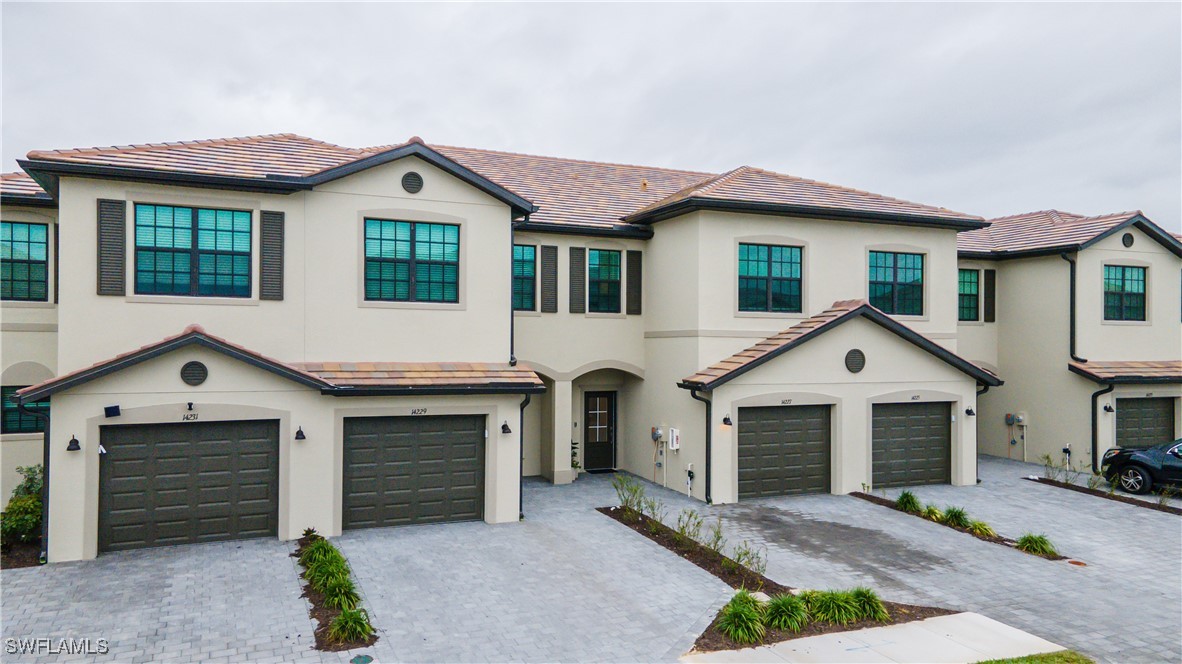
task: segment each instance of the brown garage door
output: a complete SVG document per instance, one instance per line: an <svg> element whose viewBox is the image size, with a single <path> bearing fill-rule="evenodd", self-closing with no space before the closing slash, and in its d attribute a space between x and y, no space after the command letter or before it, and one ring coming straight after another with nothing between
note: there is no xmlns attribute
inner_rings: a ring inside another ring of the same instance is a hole
<svg viewBox="0 0 1182 664"><path fill-rule="evenodd" d="M951 476L951 403L923 403L875 404L873 408L872 436L873 458L872 482L875 488L916 485L950 483Z"/></svg>
<svg viewBox="0 0 1182 664"><path fill-rule="evenodd" d="M827 493L830 489L830 467L831 445L830 405L808 406L747 407L739 409L738 432L738 453L739 457L738 484L740 499L806 493Z"/></svg>
<svg viewBox="0 0 1182 664"><path fill-rule="evenodd" d="M483 515L485 416L423 416L402 417L347 418L344 423L344 469L343 528L350 529L423 523L482 519Z"/></svg>
<svg viewBox="0 0 1182 664"><path fill-rule="evenodd" d="M100 456L99 550L106 551L277 535L278 511L278 421L239 421L231 422L106 426L101 429L101 443L106 452Z"/></svg>
<svg viewBox="0 0 1182 664"><path fill-rule="evenodd" d="M1117 443L1120 447L1143 448L1175 439L1175 400L1171 398L1127 398L1117 400L1116 424L1117 432Z"/></svg>

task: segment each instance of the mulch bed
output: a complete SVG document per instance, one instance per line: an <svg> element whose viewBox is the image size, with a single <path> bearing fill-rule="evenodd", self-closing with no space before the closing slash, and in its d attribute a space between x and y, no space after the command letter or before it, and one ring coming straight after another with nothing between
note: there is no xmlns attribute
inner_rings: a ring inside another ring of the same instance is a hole
<svg viewBox="0 0 1182 664"><path fill-rule="evenodd" d="M40 541L32 542L19 542L0 545L0 569L11 569L38 566L40 562Z"/></svg>
<svg viewBox="0 0 1182 664"><path fill-rule="evenodd" d="M1057 555L1053 556L1047 555L1042 555L1021 550L1016 548L1017 541L999 536L988 536L975 533L968 529L950 524L932 521L920 515L907 512L898 508L894 500L861 492L851 492L850 495L894 510L912 516L964 533L981 540L1010 547L1027 554L1051 560L1066 560L1067 556Z"/></svg>
<svg viewBox="0 0 1182 664"><path fill-rule="evenodd" d="M1182 508L1151 502L1117 494L1111 494L1104 491L1044 477L1028 477L1024 479L1074 491L1136 506L1177 515L1182 515Z"/></svg>
<svg viewBox="0 0 1182 664"><path fill-rule="evenodd" d="M687 541L678 537L673 529L642 514L626 512L622 507L600 507L598 511L628 527L715 576L733 588L745 588L751 591L760 591L772 596L791 592L792 588L783 585L739 565L729 558L695 541ZM883 601L883 605L891 615L892 621L881 623L867 620L843 625L824 623L811 623L797 633L768 628L763 640L753 644L741 644L733 641L717 629L718 616L695 642L694 651L705 652L748 648L828 633L842 632L889 624L897 624L957 613L947 609L909 605Z"/></svg>
<svg viewBox="0 0 1182 664"><path fill-rule="evenodd" d="M314 633L317 650L326 651L341 651L370 646L379 639L375 633L366 641L336 642L329 639L327 633L332 621L341 611L324 605L325 596L312 588L310 584L305 583L303 592L301 596L307 598L311 605L309 614L317 623ZM316 538L306 536L299 539L296 551L291 555L297 559L306 547Z"/></svg>

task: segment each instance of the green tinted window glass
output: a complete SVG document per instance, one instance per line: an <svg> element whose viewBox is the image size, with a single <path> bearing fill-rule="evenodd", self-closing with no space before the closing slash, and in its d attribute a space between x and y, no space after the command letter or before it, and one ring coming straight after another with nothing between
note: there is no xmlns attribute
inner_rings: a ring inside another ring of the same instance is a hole
<svg viewBox="0 0 1182 664"><path fill-rule="evenodd" d="M0 433L8 434L13 433L29 433L40 432L44 430L44 420L21 410L18 406L15 392L26 386L3 386L0 390L0 397L2 397L2 412L0 412ZM27 403L26 409L45 415L49 414L50 403L48 399Z"/></svg>
<svg viewBox="0 0 1182 664"><path fill-rule="evenodd" d="M136 263L135 292L141 294L178 295L216 297L249 297L251 293L251 248L252 214L247 211L136 204L134 213L135 227Z"/></svg>
<svg viewBox="0 0 1182 664"><path fill-rule="evenodd" d="M802 247L748 244L742 242L739 246L738 267L738 302L740 311L771 312L793 312L798 313L802 311Z"/></svg>
<svg viewBox="0 0 1182 664"><path fill-rule="evenodd" d="M979 321L979 305L980 301L979 284L980 271L973 269L960 269L958 284L958 317L960 321Z"/></svg>
<svg viewBox="0 0 1182 664"><path fill-rule="evenodd" d="M1105 265L1103 274L1104 294L1104 320L1123 321L1146 321L1146 268L1131 266Z"/></svg>
<svg viewBox="0 0 1182 664"><path fill-rule="evenodd" d="M513 249L512 302L514 310L522 310L531 311L535 309L536 273L536 247L531 245L514 245Z"/></svg>
<svg viewBox="0 0 1182 664"><path fill-rule="evenodd" d="M455 225L375 219L365 219L364 257L365 299L379 301L458 302L459 254L459 227Z"/></svg>
<svg viewBox="0 0 1182 664"><path fill-rule="evenodd" d="M923 315L923 303L924 256L920 254L872 251L869 255L868 273L869 277L868 292L870 303L888 314L901 315Z"/></svg>
<svg viewBox="0 0 1182 664"><path fill-rule="evenodd" d="M598 313L619 313L621 309L621 251L592 249L588 253L588 311Z"/></svg>
<svg viewBox="0 0 1182 664"><path fill-rule="evenodd" d="M48 301L49 249L48 224L12 222L0 222L0 299L18 301Z"/></svg>

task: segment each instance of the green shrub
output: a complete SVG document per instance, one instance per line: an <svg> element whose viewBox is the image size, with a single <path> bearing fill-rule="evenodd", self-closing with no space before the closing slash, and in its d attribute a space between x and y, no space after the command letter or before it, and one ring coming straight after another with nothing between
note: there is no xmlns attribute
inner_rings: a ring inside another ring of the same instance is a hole
<svg viewBox="0 0 1182 664"><path fill-rule="evenodd" d="M338 578L330 579L325 586L323 591L325 596L324 602L327 607L338 609L355 609L361 600L352 581L348 576Z"/></svg>
<svg viewBox="0 0 1182 664"><path fill-rule="evenodd" d="M720 632L736 643L745 644L751 644L760 641L764 636L766 632L763 622L764 618L762 607L746 590L740 590L721 611L716 625Z"/></svg>
<svg viewBox="0 0 1182 664"><path fill-rule="evenodd" d="M910 491L904 490L898 497L895 502L896 507L902 511L914 514L920 514L923 510L922 505L916 496Z"/></svg>
<svg viewBox="0 0 1182 664"><path fill-rule="evenodd" d="M22 466L16 468L17 473L21 475L23 479L14 489L11 496L13 498L23 496L41 496L44 480L43 466L40 464L29 466Z"/></svg>
<svg viewBox="0 0 1182 664"><path fill-rule="evenodd" d="M972 534L983 537L996 537L997 535L995 530L985 522L977 520L974 520L969 523L968 529Z"/></svg>
<svg viewBox="0 0 1182 664"><path fill-rule="evenodd" d="M732 557L736 563L759 575L763 575L766 571L767 562L766 555L766 547L758 549L753 547L748 541L744 541L735 547Z"/></svg>
<svg viewBox="0 0 1182 664"><path fill-rule="evenodd" d="M929 504L922 511L921 516L926 519L939 523L943 522L944 515L940 509L934 505Z"/></svg>
<svg viewBox="0 0 1182 664"><path fill-rule="evenodd" d="M679 515L677 521L676 534L678 541L682 543L695 542L699 539L703 522L702 517L694 510L686 508Z"/></svg>
<svg viewBox="0 0 1182 664"><path fill-rule="evenodd" d="M715 523L710 526L705 544L708 548L716 553L721 554L726 544L726 540L723 529L721 515L719 515Z"/></svg>
<svg viewBox="0 0 1182 664"><path fill-rule="evenodd" d="M325 592L329 585L340 580L347 580L351 577L349 569L344 561L330 560L325 560L308 567L304 574L312 588L320 592Z"/></svg>
<svg viewBox="0 0 1182 664"><path fill-rule="evenodd" d="M1050 541L1045 535L1039 534L1026 533L1019 538L1016 544L1016 548L1025 552L1046 557L1052 557L1060 555Z"/></svg>
<svg viewBox="0 0 1182 664"><path fill-rule="evenodd" d="M765 621L768 626L785 631L798 632L809 622L808 607L802 598L789 594L781 594L771 598L765 610Z"/></svg>
<svg viewBox="0 0 1182 664"><path fill-rule="evenodd" d="M640 514L644 497L644 489L636 479L623 473L616 473L613 477L612 484L617 494L620 506L632 515Z"/></svg>
<svg viewBox="0 0 1182 664"><path fill-rule="evenodd" d="M944 511L943 522L947 525L962 528L968 528L972 522L967 513L963 508L951 506Z"/></svg>
<svg viewBox="0 0 1182 664"><path fill-rule="evenodd" d="M373 633L373 629L369 622L368 615L364 609L345 609L332 620L327 631L327 635L330 641L337 643L358 642L367 640Z"/></svg>
<svg viewBox="0 0 1182 664"><path fill-rule="evenodd" d="M808 593L802 594L808 606L810 616L815 620L833 624L844 625L858 620L863 616L858 602L851 593L839 591L813 591Z"/></svg>
<svg viewBox="0 0 1182 664"><path fill-rule="evenodd" d="M311 567L327 560L339 560L343 565L345 557L326 539L321 538L310 543L299 556L299 560L300 564L307 568Z"/></svg>
<svg viewBox="0 0 1182 664"><path fill-rule="evenodd" d="M40 538L42 518L42 503L39 495L23 495L12 498L0 518L0 541L5 543L34 541Z"/></svg>
<svg viewBox="0 0 1182 664"><path fill-rule="evenodd" d="M872 620L879 622L886 622L890 621L890 616L882 602L873 590L865 587L858 587L849 592L858 606L861 618Z"/></svg>

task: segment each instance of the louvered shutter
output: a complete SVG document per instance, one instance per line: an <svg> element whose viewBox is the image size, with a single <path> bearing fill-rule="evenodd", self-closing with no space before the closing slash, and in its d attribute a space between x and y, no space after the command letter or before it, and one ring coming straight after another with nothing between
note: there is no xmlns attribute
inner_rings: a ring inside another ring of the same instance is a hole
<svg viewBox="0 0 1182 664"><path fill-rule="evenodd" d="M556 313L558 309L558 246L541 246L541 296L540 311L544 313Z"/></svg>
<svg viewBox="0 0 1182 664"><path fill-rule="evenodd" d="M284 300L284 232L285 216L284 212L262 211L260 219L260 300Z"/></svg>
<svg viewBox="0 0 1182 664"><path fill-rule="evenodd" d="M996 310L996 270L984 269L983 290L983 322L995 322Z"/></svg>
<svg viewBox="0 0 1182 664"><path fill-rule="evenodd" d="M97 295L122 296L126 294L125 272L126 240L126 201L99 199L97 203Z"/></svg>
<svg viewBox="0 0 1182 664"><path fill-rule="evenodd" d="M642 252L637 250L628 250L627 254L626 277L626 315L640 315L642 311Z"/></svg>
<svg viewBox="0 0 1182 664"><path fill-rule="evenodd" d="M569 309L570 313L581 314L586 312L586 249L581 247L570 247L569 283L570 287L570 296Z"/></svg>

